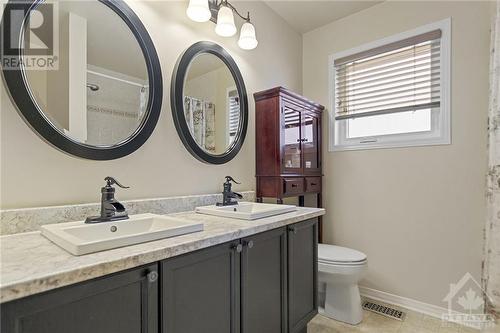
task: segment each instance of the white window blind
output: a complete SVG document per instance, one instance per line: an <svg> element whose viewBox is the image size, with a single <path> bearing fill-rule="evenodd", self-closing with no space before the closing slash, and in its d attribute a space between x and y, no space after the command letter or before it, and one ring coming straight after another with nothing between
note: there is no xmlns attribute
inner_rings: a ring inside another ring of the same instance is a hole
<svg viewBox="0 0 500 333"><path fill-rule="evenodd" d="M342 58L335 59L334 63L335 79L335 120L349 119L400 112L413 111L435 108L440 106L441 98L441 65L440 61L441 43L441 31L439 29Z"/></svg>
<svg viewBox="0 0 500 333"><path fill-rule="evenodd" d="M228 97L229 105L228 123L229 137L233 139L236 135L238 131L240 118L240 110L239 97L236 91L231 91Z"/></svg>

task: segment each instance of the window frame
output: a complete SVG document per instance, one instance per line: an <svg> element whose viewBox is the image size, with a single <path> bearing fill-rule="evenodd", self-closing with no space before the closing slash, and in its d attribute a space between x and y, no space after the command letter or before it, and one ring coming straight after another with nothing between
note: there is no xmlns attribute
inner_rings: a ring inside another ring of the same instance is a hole
<svg viewBox="0 0 500 333"><path fill-rule="evenodd" d="M238 93L236 86L232 86L227 88L226 89L226 127L227 131L226 140L226 145L230 145L232 142L231 143L230 122L230 117L231 113L230 106L230 97L231 92L235 91L237 95ZM236 133L234 137L236 138L237 132Z"/></svg>
<svg viewBox="0 0 500 333"><path fill-rule="evenodd" d="M451 101L450 97L451 87L451 17L443 20L422 26L418 28L400 33L344 51L338 52L330 55L328 63L329 87L329 102L330 106L329 119L329 151L341 151L408 147L451 144ZM439 112L431 111L431 131L382 135L348 139L346 133L348 120L335 120L336 109L335 94L336 83L334 61L337 59L409 38L432 31L438 29L442 31L440 62L441 69L440 86L440 105Z"/></svg>

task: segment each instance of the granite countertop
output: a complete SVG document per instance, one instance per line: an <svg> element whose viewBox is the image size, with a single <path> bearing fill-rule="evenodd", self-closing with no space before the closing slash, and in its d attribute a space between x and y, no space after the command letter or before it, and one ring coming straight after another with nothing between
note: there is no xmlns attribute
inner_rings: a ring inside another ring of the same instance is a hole
<svg viewBox="0 0 500 333"><path fill-rule="evenodd" d="M38 231L4 236L0 237L0 303L80 282L105 275L154 262L200 249L205 248L276 228L308 219L320 216L325 214L325 210L320 208L312 208L298 207L297 211L252 221L247 221L199 214L191 212L168 214L192 221L203 222L205 231L94 253L81 256L73 256L44 237Z"/></svg>

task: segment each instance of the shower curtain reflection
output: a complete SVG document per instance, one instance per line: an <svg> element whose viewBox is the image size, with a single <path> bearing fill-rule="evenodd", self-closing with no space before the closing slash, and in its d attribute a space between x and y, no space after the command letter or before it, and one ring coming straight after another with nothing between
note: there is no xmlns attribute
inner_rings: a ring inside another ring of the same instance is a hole
<svg viewBox="0 0 500 333"><path fill-rule="evenodd" d="M99 89L87 89L87 144L104 146L110 143L118 143L130 137L133 132L138 129L143 114L146 110L149 90L144 80L128 77L120 73L109 73L110 71L97 70L93 69L87 71L87 84Z"/></svg>
<svg viewBox="0 0 500 333"><path fill-rule="evenodd" d="M199 146L204 148L208 152L215 153L215 104L208 101L198 99L193 97L185 96L184 99L184 108L185 118L191 133L191 134Z"/></svg>

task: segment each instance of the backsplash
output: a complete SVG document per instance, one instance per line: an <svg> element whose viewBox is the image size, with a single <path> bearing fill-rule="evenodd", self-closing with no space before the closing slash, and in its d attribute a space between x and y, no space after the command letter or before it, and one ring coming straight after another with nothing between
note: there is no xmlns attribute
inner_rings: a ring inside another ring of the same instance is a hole
<svg viewBox="0 0 500 333"><path fill-rule="evenodd" d="M40 226L46 224L84 220L88 216L100 215L100 203L92 203L90 204L83 204L60 206L41 207L20 209L0 210L0 235L5 235L39 230ZM122 201L126 208L129 214L151 213L158 214L164 214L191 211L197 206L210 205L222 200L222 194L207 194L201 195L180 196L163 198L143 199ZM243 201L255 201L255 191L240 192L243 196Z"/></svg>

